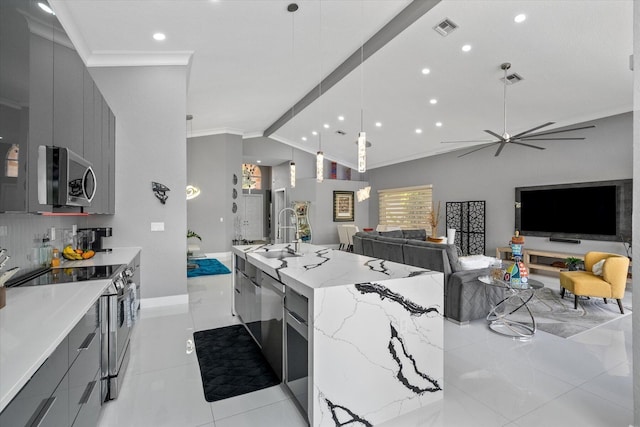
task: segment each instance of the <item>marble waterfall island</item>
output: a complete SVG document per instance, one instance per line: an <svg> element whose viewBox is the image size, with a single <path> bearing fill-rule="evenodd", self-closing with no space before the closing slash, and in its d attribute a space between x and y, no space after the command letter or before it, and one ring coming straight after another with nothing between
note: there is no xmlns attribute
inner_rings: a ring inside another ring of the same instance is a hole
<svg viewBox="0 0 640 427"><path fill-rule="evenodd" d="M308 417L311 426L335 426L348 425L369 426L379 424L443 399L443 277L441 273L303 243L297 257L266 257L265 252L274 252L293 245L281 245L234 246L234 254L308 299L309 320L308 359Z"/></svg>

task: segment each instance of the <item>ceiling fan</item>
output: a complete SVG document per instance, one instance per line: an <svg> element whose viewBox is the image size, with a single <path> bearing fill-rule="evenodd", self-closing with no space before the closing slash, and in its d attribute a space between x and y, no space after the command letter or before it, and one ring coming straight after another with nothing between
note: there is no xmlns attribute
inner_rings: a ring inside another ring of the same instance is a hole
<svg viewBox="0 0 640 427"><path fill-rule="evenodd" d="M500 65L500 67L504 72L504 82L503 103L504 130L502 135L490 130L483 131L497 138L497 140L475 140L453 141L441 141L444 143L461 143L486 142L487 144L457 156L462 157L480 150L494 146L499 145L497 150L494 156L498 157L507 144L514 144L536 149L543 150L546 148L526 143L530 141L565 140L584 140L584 137L546 137L554 134L592 128L596 125L586 126L562 130L534 133L533 132L554 124L556 122L548 122L519 133L515 135L510 135L507 131L506 117L507 113L506 96L507 87L508 83L507 72L510 68L511 64L507 62Z"/></svg>

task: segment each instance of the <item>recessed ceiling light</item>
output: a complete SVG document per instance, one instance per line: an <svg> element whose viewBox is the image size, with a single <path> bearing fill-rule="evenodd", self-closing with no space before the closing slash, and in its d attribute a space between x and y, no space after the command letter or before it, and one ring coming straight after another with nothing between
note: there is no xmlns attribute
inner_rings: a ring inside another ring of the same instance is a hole
<svg viewBox="0 0 640 427"><path fill-rule="evenodd" d="M39 2L37 3L40 8L47 13L52 14L50 15L55 15L54 11L51 8L47 3L43 2Z"/></svg>
<svg viewBox="0 0 640 427"><path fill-rule="evenodd" d="M435 125L437 127L442 127L443 123L441 122L436 122Z"/></svg>
<svg viewBox="0 0 640 427"><path fill-rule="evenodd" d="M515 16L514 19L515 22L518 23L524 22L526 19L527 18L525 14L519 14Z"/></svg>
<svg viewBox="0 0 640 427"><path fill-rule="evenodd" d="M344 116L340 115L342 116L338 116L338 120L340 121L344 121L345 120Z"/></svg>
<svg viewBox="0 0 640 427"><path fill-rule="evenodd" d="M437 102L437 99L433 98L429 100L430 104L434 105L437 104L438 100Z"/></svg>
<svg viewBox="0 0 640 427"><path fill-rule="evenodd" d="M461 49L462 49L463 52L469 52L471 49L471 45L467 44L466 44L464 45L463 45Z"/></svg>
<svg viewBox="0 0 640 427"><path fill-rule="evenodd" d="M376 122L375 125L377 127L381 127L382 125L382 123L380 122Z"/></svg>
<svg viewBox="0 0 640 427"><path fill-rule="evenodd" d="M421 134L422 133L422 129L418 128L415 130L416 135L417 134Z"/></svg>
<svg viewBox="0 0 640 427"><path fill-rule="evenodd" d="M261 163L261 160L259 160L255 161L259 164Z"/></svg>
<svg viewBox="0 0 640 427"><path fill-rule="evenodd" d="M155 33L154 35L153 33L153 38L157 41L162 41L166 39L166 35L162 33Z"/></svg>
<svg viewBox="0 0 640 427"><path fill-rule="evenodd" d="M322 126L326 129L329 129L330 125L329 124L325 124Z"/></svg>
<svg viewBox="0 0 640 427"><path fill-rule="evenodd" d="M307 141L307 137L302 136L304 137L300 138L303 140L301 141Z"/></svg>
<svg viewBox="0 0 640 427"><path fill-rule="evenodd" d="M428 68L423 68L421 71L423 75L427 75L430 74L430 69Z"/></svg>
<svg viewBox="0 0 640 427"><path fill-rule="evenodd" d="M317 136L318 134L318 132L314 130L313 132L312 130L312 135Z"/></svg>

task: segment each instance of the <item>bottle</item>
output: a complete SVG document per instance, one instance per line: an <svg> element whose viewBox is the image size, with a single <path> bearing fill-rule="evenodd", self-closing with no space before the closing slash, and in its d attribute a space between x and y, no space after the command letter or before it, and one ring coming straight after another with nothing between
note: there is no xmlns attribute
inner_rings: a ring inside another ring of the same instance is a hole
<svg viewBox="0 0 640 427"><path fill-rule="evenodd" d="M45 235L42 240L42 245L40 249L40 264L44 267L48 267L51 263L52 251L52 247L49 243L49 238Z"/></svg>
<svg viewBox="0 0 640 427"><path fill-rule="evenodd" d="M60 265L60 256L59 249L57 248L52 249L51 267L59 267Z"/></svg>

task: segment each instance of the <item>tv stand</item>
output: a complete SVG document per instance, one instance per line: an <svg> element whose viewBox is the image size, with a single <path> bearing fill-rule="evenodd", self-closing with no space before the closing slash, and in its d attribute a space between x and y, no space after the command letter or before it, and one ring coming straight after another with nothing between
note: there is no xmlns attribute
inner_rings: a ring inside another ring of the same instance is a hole
<svg viewBox="0 0 640 427"><path fill-rule="evenodd" d="M584 260L584 254L567 253L532 249L523 249L523 261L526 267L530 270L538 270L547 271L559 274L560 271L566 269L566 267L558 267L551 265L555 262L564 262L567 257L572 257ZM498 259L511 260L511 255L512 251L510 247L498 247L496 250L496 256Z"/></svg>

